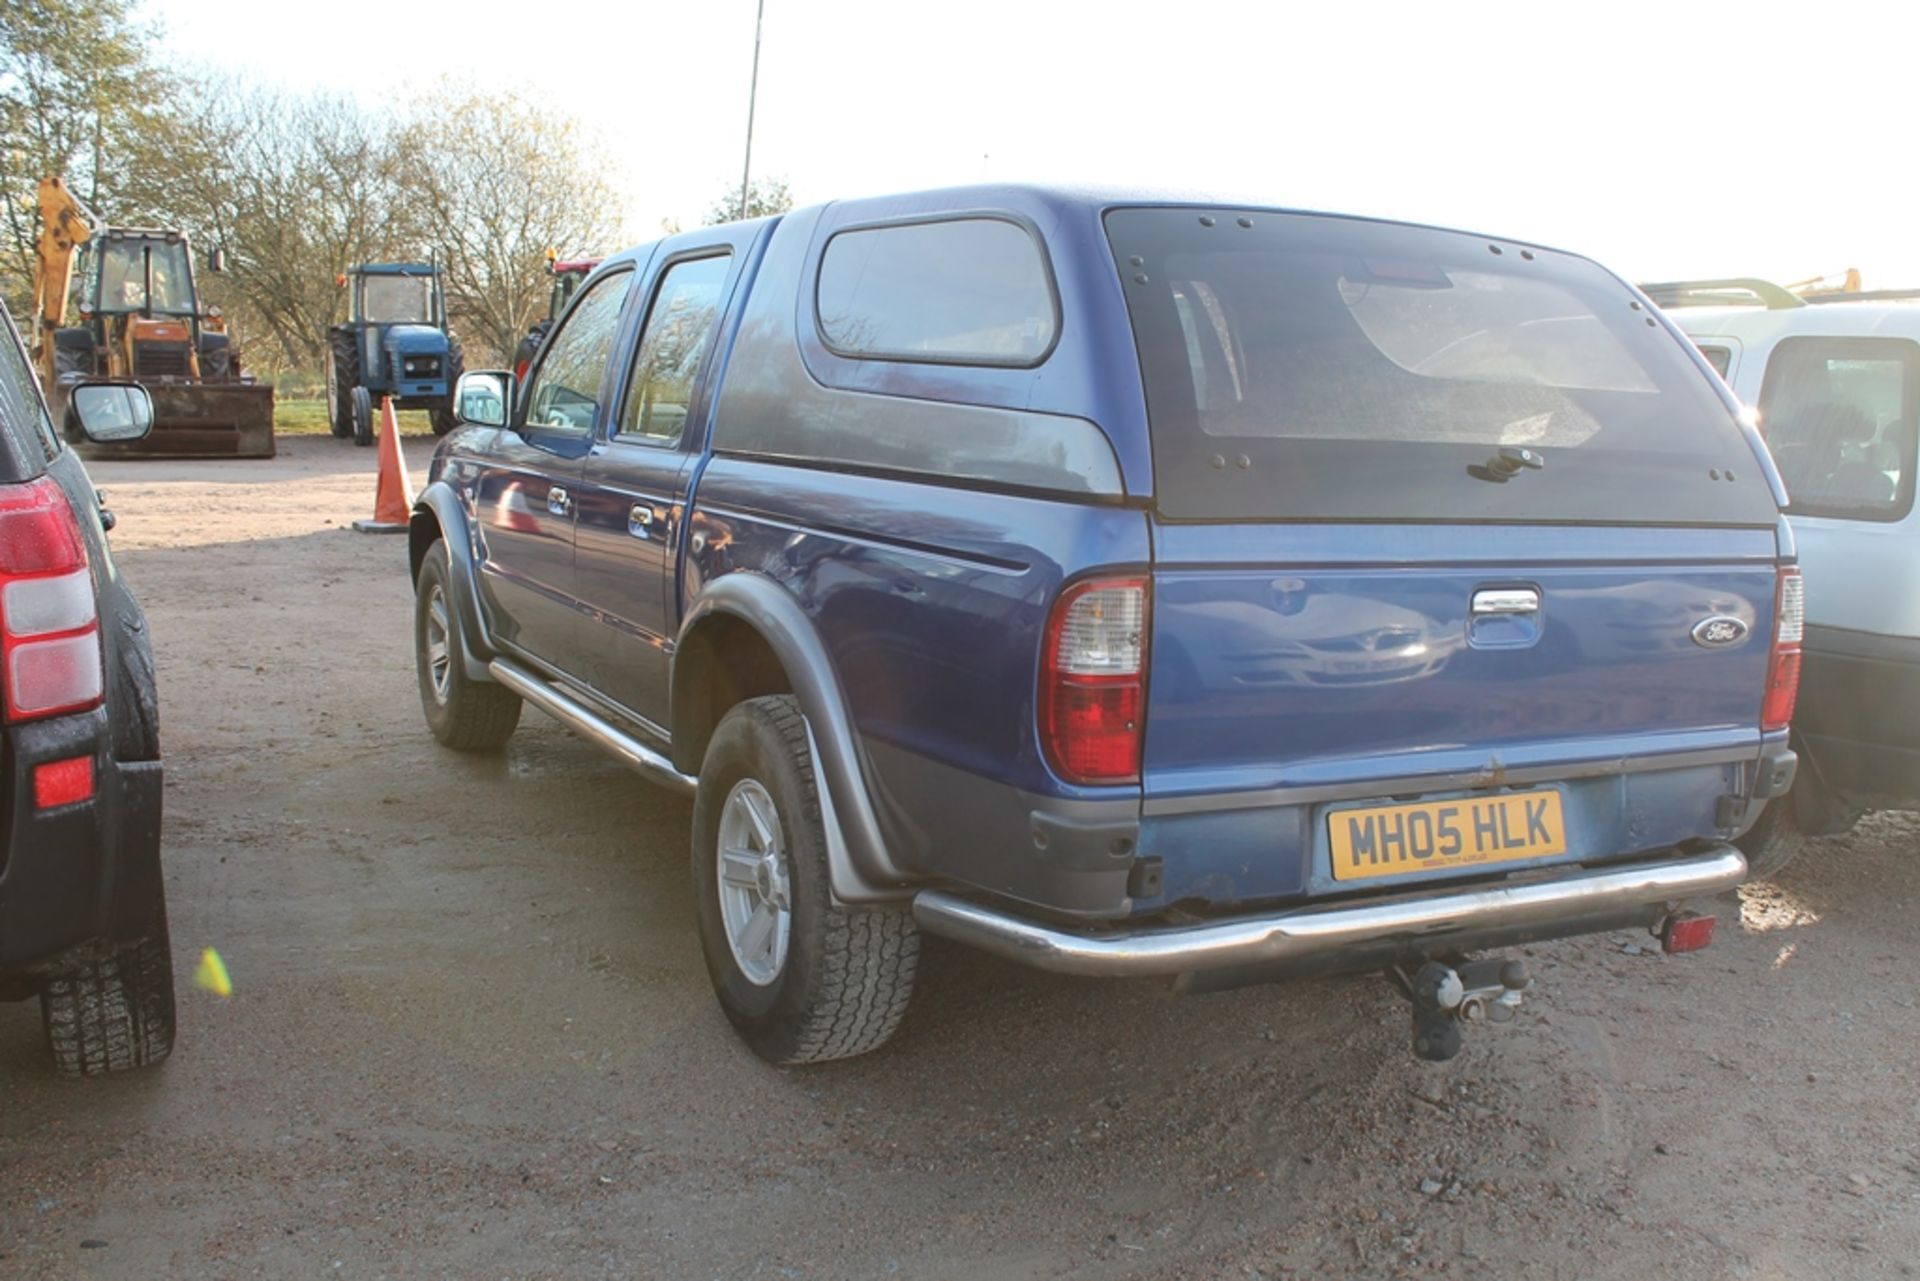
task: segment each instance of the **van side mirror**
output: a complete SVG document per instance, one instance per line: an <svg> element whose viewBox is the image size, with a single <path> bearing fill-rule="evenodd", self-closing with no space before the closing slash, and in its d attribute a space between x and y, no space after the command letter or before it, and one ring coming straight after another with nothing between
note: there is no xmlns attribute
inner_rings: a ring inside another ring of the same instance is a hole
<svg viewBox="0 0 1920 1281"><path fill-rule="evenodd" d="M216 246L210 250L207 259L207 268L210 274L224 274L227 268L227 258L224 246Z"/></svg>
<svg viewBox="0 0 1920 1281"><path fill-rule="evenodd" d="M76 428L89 441L96 444L128 443L144 439L153 428L154 416L150 395L144 387L130 383L85 382L73 386L69 391L66 428L70 438Z"/></svg>
<svg viewBox="0 0 1920 1281"><path fill-rule="evenodd" d="M508 408L512 402L514 376L507 371L473 371L463 373L455 388L454 409L456 421L463 425L501 428L507 426Z"/></svg>

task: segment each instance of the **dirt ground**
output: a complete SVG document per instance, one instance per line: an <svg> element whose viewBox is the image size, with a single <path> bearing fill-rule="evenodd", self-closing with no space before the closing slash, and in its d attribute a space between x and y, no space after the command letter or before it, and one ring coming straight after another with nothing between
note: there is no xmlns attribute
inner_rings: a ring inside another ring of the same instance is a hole
<svg viewBox="0 0 1920 1281"><path fill-rule="evenodd" d="M1275 1277L1903 1277L1920 1268L1920 1022L1912 947L1920 934L1920 821L1880 816L1723 907L1720 938L1709 952L1673 959L1624 934L1533 948L1537 988L1515 1024L1472 1036L1462 1057L1438 1068L1410 1060L1402 1003L1375 979L1312 982L1181 999L1156 984L1067 981L930 942L913 1013L890 1048L848 1063L794 1071L764 1067L736 1041L712 1001L696 947L687 870L688 803L651 789L535 711L502 757L471 759L439 749L422 726L412 670L404 541L347 531L371 506L373 453L325 438L298 438L272 463L101 464L121 564L145 600L158 648L167 770L167 878L181 1005L177 1054L160 1070L74 1084L51 1075L34 1004L0 1006L0 1277L1268 1278ZM235 992L222 1001L189 982L205 946L225 955Z"/></svg>

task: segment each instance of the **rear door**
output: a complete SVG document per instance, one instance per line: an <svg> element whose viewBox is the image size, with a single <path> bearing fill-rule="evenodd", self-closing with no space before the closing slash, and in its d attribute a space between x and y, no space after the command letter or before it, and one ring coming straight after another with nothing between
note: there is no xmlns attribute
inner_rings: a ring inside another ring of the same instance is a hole
<svg viewBox="0 0 1920 1281"><path fill-rule="evenodd" d="M629 711L659 726L667 721L667 665L673 638L673 601L684 504L694 456L702 442L708 366L722 315L738 273L740 233L716 231L673 248L650 282L642 327L623 379L620 406L586 460L579 507L577 567L580 594L591 607L589 650L593 686Z"/></svg>
<svg viewBox="0 0 1920 1281"><path fill-rule="evenodd" d="M1683 347L1624 284L1587 261L1529 246L1394 224L1245 210L1137 209L1107 214L1141 358L1155 453L1155 569L1143 782L1149 812L1301 802L1321 890L1424 872L1443 851L1449 867L1616 856L1716 834L1713 787L1621 790L1616 776L1655 760L1747 760L1757 754L1776 587L1776 507L1753 445ZM1422 818L1391 807L1429 801Z"/></svg>
<svg viewBox="0 0 1920 1281"><path fill-rule="evenodd" d="M516 408L517 430L503 433L478 467L475 502L482 548L481 581L494 637L559 671L576 676L584 671L574 565L574 521L583 463L604 414L614 342L634 274L629 269L603 276L572 308L534 366Z"/></svg>

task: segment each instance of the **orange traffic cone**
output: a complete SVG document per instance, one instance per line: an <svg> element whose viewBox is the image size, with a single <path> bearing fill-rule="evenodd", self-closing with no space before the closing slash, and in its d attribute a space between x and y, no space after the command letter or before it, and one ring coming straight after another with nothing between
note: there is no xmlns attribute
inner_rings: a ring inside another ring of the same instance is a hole
<svg viewBox="0 0 1920 1281"><path fill-rule="evenodd" d="M378 474L374 517L370 520L355 520L352 527L359 532L380 533L405 532L408 528L414 499L410 476L403 459L396 414L390 397L383 397L381 432L378 444Z"/></svg>

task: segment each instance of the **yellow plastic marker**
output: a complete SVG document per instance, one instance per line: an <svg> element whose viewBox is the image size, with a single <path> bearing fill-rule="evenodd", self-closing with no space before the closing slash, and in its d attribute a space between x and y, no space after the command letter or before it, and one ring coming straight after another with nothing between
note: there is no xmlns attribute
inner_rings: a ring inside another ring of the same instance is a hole
<svg viewBox="0 0 1920 1281"><path fill-rule="evenodd" d="M200 988L222 998L230 997L232 993L232 983L225 964L217 951L210 947L204 949L195 976L195 982Z"/></svg>

